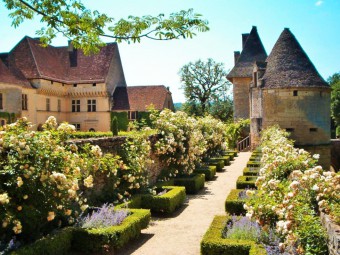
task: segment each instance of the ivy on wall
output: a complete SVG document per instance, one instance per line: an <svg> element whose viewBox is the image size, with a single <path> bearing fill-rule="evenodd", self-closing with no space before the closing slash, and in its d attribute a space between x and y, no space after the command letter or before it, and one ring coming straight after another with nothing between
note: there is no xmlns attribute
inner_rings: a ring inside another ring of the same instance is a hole
<svg viewBox="0 0 340 255"><path fill-rule="evenodd" d="M4 112L0 112L0 118L6 119L7 121L7 123L11 123L15 122L16 118L16 117L15 113Z"/></svg>
<svg viewBox="0 0 340 255"><path fill-rule="evenodd" d="M127 131L129 122L128 117L128 113L126 112L111 112L111 124L113 118L116 117L118 122L118 130L121 131Z"/></svg>

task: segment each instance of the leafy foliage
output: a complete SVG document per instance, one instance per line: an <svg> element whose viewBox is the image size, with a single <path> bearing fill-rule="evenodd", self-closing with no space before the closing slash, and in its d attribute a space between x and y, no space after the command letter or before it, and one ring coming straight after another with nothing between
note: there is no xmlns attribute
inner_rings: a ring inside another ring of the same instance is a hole
<svg viewBox="0 0 340 255"><path fill-rule="evenodd" d="M130 16L126 19L121 19L115 22L113 18L96 10L87 9L85 5L78 0L8 0L3 0L7 9L11 11L10 16L12 19L12 26L17 27L26 20L34 19L37 14L41 19L40 20L44 25L37 33L41 38L42 43L45 45L50 44L52 39L59 33L71 40L75 48L81 48L87 54L99 51L99 48L104 45L102 37L111 38L118 42L126 41L131 42L140 42L142 38L146 38L156 40L167 40L183 38L191 38L196 35L195 32L204 32L209 30L207 21L201 19L201 15L194 13L192 9L179 11L171 14L166 18L164 14L160 14L157 16L146 15L141 17Z"/></svg>
<svg viewBox="0 0 340 255"><path fill-rule="evenodd" d="M186 112L199 116L203 116L204 114L208 113L223 120L227 120L231 117L232 109L232 101L226 94L230 85L231 85L226 78L227 72L224 70L223 63L216 63L213 59L209 58L206 62L199 60L195 62L191 62L183 66L180 71L179 74L181 78L182 86L187 102L183 107Z"/></svg>
<svg viewBox="0 0 340 255"><path fill-rule="evenodd" d="M335 121L336 125L340 126L340 72L334 74L330 77L327 80L330 85L332 89L331 96L331 112L332 116Z"/></svg>

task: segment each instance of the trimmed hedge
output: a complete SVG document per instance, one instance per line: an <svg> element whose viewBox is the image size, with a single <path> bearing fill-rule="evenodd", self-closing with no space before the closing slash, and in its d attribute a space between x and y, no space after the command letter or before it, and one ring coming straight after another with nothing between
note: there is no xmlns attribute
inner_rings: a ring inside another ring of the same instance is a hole
<svg viewBox="0 0 340 255"><path fill-rule="evenodd" d="M230 216L215 216L209 228L203 237L201 244L201 255L220 255L224 254L233 255L263 255L267 254L267 253L263 246L259 245L252 241L244 240L239 240L222 238L222 232L224 227L226 223L230 218Z"/></svg>
<svg viewBox="0 0 340 255"><path fill-rule="evenodd" d="M236 183L236 188L238 189L242 189L251 188L256 189L255 183L257 178L256 176L239 176Z"/></svg>
<svg viewBox="0 0 340 255"><path fill-rule="evenodd" d="M202 166L195 168L194 173L203 174L205 175L205 180L208 181L213 179L216 174L216 166Z"/></svg>
<svg viewBox="0 0 340 255"><path fill-rule="evenodd" d="M118 130L121 131L127 131L129 122L128 116L128 112L124 111L120 112L111 112L111 122L114 116L117 118L118 124Z"/></svg>
<svg viewBox="0 0 340 255"><path fill-rule="evenodd" d="M225 151L221 154L224 155L234 154L232 155L235 157L239 156L238 155L238 154L237 150L227 150L229 151Z"/></svg>
<svg viewBox="0 0 340 255"><path fill-rule="evenodd" d="M210 158L213 160L223 160L224 162L224 166L226 166L230 165L230 159L231 161L230 157L231 159L230 155L225 155L225 156Z"/></svg>
<svg viewBox="0 0 340 255"><path fill-rule="evenodd" d="M257 161L248 161L247 163L247 167L260 167L261 166L261 162Z"/></svg>
<svg viewBox="0 0 340 255"><path fill-rule="evenodd" d="M35 255L39 254L52 255L69 254L69 251L71 248L73 236L73 232L74 228L67 227L61 230L56 233L57 234L47 236L38 240L32 244L23 247L17 250L10 253L10 254L15 255Z"/></svg>
<svg viewBox="0 0 340 255"><path fill-rule="evenodd" d="M146 228L150 220L151 216L150 210L140 209L128 209L132 214L127 217L119 226L113 226L105 228L95 229L88 229L78 228L74 229L74 237L72 245L73 249L77 251L81 252L85 254L89 254L95 252L101 252L104 248L108 246L111 248L121 248L126 244L132 239L137 238L140 234L141 229Z"/></svg>
<svg viewBox="0 0 340 255"><path fill-rule="evenodd" d="M218 172L222 172L224 171L223 167L224 169L224 160L214 159L209 159L207 163L209 165L214 166L216 167L216 171Z"/></svg>
<svg viewBox="0 0 340 255"><path fill-rule="evenodd" d="M243 189L232 189L227 197L225 201L225 211L231 215L245 215L246 211L243 207L244 203L244 200L239 199L239 193L245 190Z"/></svg>
<svg viewBox="0 0 340 255"><path fill-rule="evenodd" d="M116 205L115 208L120 209L128 208L131 209L140 209L142 204L142 199L140 194L136 195L134 195L130 200L124 203Z"/></svg>
<svg viewBox="0 0 340 255"><path fill-rule="evenodd" d="M255 168L254 170L250 170L250 168L246 167L245 169L244 167L243 174L245 176L258 176L259 174L259 168Z"/></svg>
<svg viewBox="0 0 340 255"><path fill-rule="evenodd" d="M92 132L88 131L80 132L82 131L78 131L76 132L71 134L70 137L73 139L80 139L93 138L108 137L112 137L112 133L111 131L107 132Z"/></svg>
<svg viewBox="0 0 340 255"><path fill-rule="evenodd" d="M199 191L204 188L205 176L204 174L193 174L189 176L177 177L174 180L175 187L176 186L184 186L187 194L195 194Z"/></svg>
<svg viewBox="0 0 340 255"><path fill-rule="evenodd" d="M164 186L161 188L168 190L165 194L158 196L160 195L153 195L149 194L141 196L141 207L145 209L149 209L153 212L160 212L168 214L172 213L184 203L186 197L185 188L186 187L174 186Z"/></svg>

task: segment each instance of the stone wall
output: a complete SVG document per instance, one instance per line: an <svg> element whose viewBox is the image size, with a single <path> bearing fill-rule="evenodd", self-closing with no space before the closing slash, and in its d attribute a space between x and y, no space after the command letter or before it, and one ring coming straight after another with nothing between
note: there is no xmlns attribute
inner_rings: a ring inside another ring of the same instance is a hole
<svg viewBox="0 0 340 255"><path fill-rule="evenodd" d="M339 255L340 253L340 226L332 222L328 215L325 214L321 212L320 215L322 223L322 224L326 229L328 236L328 241L329 255Z"/></svg>
<svg viewBox="0 0 340 255"><path fill-rule="evenodd" d="M128 137L120 136L116 137L95 138L81 139L77 139L68 141L68 143L73 143L80 147L88 143L92 145L98 145L104 153L110 153L114 155L119 155L123 145ZM148 168L149 173L148 175L150 184L154 184L157 180L157 179L161 172L164 167L162 163L156 155L150 151L150 157L153 161L153 164L149 165ZM153 135L149 137L151 144L151 146L156 143L159 138L159 135Z"/></svg>
<svg viewBox="0 0 340 255"><path fill-rule="evenodd" d="M321 165L324 170L329 171L331 166L331 145L314 145L316 146L310 145L309 146L303 145L296 145L296 147L304 149L313 155L314 154L319 154L320 156L318 163L320 165Z"/></svg>
<svg viewBox="0 0 340 255"><path fill-rule="evenodd" d="M242 118L244 119L248 119L250 115L249 98L249 90L250 86L251 78L233 78L232 82L233 84L233 89L234 109L234 120Z"/></svg>

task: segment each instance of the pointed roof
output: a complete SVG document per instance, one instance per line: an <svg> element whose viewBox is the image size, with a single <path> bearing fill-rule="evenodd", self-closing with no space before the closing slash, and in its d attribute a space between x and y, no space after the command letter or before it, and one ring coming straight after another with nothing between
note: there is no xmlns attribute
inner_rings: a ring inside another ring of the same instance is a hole
<svg viewBox="0 0 340 255"><path fill-rule="evenodd" d="M253 26L251 31L246 40L242 51L235 65L232 69L227 76L228 79L236 77L252 77L253 65L255 61L265 61L267 57L267 53L266 52L259 36L257 30L256 26Z"/></svg>
<svg viewBox="0 0 340 255"><path fill-rule="evenodd" d="M99 53L87 56L80 50L75 50L70 52L68 46L62 47L56 47L49 45L46 47L42 47L39 39L26 36L8 53L8 61L10 70L17 72L18 70L28 79L46 79L70 84L75 83L99 83L104 82L108 79L110 68L117 53L118 47L116 43L109 43L100 49ZM76 65L72 65L72 53L76 60Z"/></svg>
<svg viewBox="0 0 340 255"><path fill-rule="evenodd" d="M113 99L114 103L112 110L121 110L142 111L146 111L147 106L153 104L156 110L161 110L168 106L166 100L168 95L171 95L171 92L163 85L157 85L155 86L141 86L121 87L117 87L113 95Z"/></svg>
<svg viewBox="0 0 340 255"><path fill-rule="evenodd" d="M262 79L262 86L266 88L293 87L329 87L329 86L320 75L307 55L295 37L287 27L284 30L275 44L272 51L266 60L267 66L265 73Z"/></svg>

